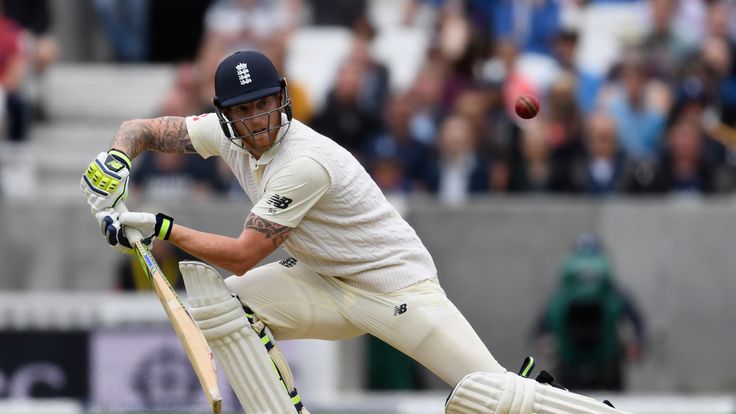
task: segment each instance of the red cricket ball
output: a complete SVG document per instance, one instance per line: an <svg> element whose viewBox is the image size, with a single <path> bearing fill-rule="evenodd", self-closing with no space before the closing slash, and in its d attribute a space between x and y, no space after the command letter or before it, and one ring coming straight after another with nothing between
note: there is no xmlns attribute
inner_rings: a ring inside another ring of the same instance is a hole
<svg viewBox="0 0 736 414"><path fill-rule="evenodd" d="M531 95L522 95L517 98L514 106L516 114L521 118L526 119L530 119L534 117L538 114L540 107L539 100L538 102L537 98Z"/></svg>

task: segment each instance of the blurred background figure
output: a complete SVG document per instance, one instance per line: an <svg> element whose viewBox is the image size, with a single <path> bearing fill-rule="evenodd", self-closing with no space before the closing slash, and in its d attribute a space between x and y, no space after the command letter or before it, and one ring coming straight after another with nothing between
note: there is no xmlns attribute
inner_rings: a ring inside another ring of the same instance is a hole
<svg viewBox="0 0 736 414"><path fill-rule="evenodd" d="M599 105L611 113L616 121L618 134L619 144L627 156L638 160L655 158L662 145L661 138L665 128L666 117L671 105L671 93L666 83L652 76L651 71L643 55L635 51L631 51L614 71L614 78L604 88L601 92Z"/></svg>
<svg viewBox="0 0 736 414"><path fill-rule="evenodd" d="M625 157L618 147L616 124L611 115L603 111L599 111L590 115L587 121L583 136L584 151L574 156L564 170L557 187L558 191L579 194L588 194L592 196L609 197L618 194L621 190L621 181L627 165Z"/></svg>
<svg viewBox="0 0 736 414"><path fill-rule="evenodd" d="M521 131L521 159L514 165L510 175L508 190L513 193L543 193L550 192L554 189L554 185L558 172L558 168L551 156L550 144L546 139L544 126L540 120L529 124Z"/></svg>
<svg viewBox="0 0 736 414"><path fill-rule="evenodd" d="M149 54L150 0L94 0L94 6L111 45L115 61L131 63L136 62L144 62L148 60Z"/></svg>
<svg viewBox="0 0 736 414"><path fill-rule="evenodd" d="M429 190L436 195L441 202L451 206L459 206L464 204L471 195L483 194L489 192L490 170L488 162L477 153L478 137L471 121L461 115L452 115L445 119L440 128L438 139L438 157L429 168L427 179Z"/></svg>
<svg viewBox="0 0 736 414"><path fill-rule="evenodd" d="M575 95L578 105L578 109L587 115L596 109L596 103L599 91L604 81L603 77L581 66L577 62L579 37L578 29L570 28L561 28L555 37L553 43L553 54L560 71L572 74L575 78Z"/></svg>
<svg viewBox="0 0 736 414"><path fill-rule="evenodd" d="M430 146L435 143L439 123L444 114L441 103L443 84L444 86L445 72L440 64L428 62L417 71L415 78L408 91L411 100L412 108L410 118L410 127L413 135L421 142Z"/></svg>
<svg viewBox="0 0 736 414"><path fill-rule="evenodd" d="M625 191L636 193L665 193L689 196L700 196L715 193L723 186L728 185L728 180L721 179L722 167L712 160L704 150L705 142L705 137L698 125L691 122L687 118L677 121L669 128L666 137L666 146L660 158L655 161L640 161L636 163L630 175L624 179L624 184Z"/></svg>
<svg viewBox="0 0 736 414"><path fill-rule="evenodd" d="M29 104L23 92L22 87L26 74L26 69L28 62L28 57L23 48L27 34L21 26L6 16L0 16L0 112L3 122L3 136L14 142L22 141L27 139L29 115Z"/></svg>
<svg viewBox="0 0 736 414"><path fill-rule="evenodd" d="M367 167L379 186L384 192L407 194L413 192L424 191L428 188L425 178L429 160L433 155L432 147L422 142L415 136L411 127L411 97L407 94L394 94L384 110L384 130L377 134L370 144L367 151Z"/></svg>
<svg viewBox="0 0 736 414"><path fill-rule="evenodd" d="M54 17L48 0L3 0L0 4L0 9L4 15L21 26L26 34L23 51L26 56L27 65L22 86L22 94L16 93L9 103L11 111L19 111L23 115L13 115L14 117L25 118L24 122L46 121L48 116L43 100L43 81L48 68L58 60L59 54L59 46L56 38L52 33ZM17 130L12 135L19 137L25 137L28 133L24 130Z"/></svg>
<svg viewBox="0 0 736 414"><path fill-rule="evenodd" d="M679 8L685 2L669 0L649 0L648 3L651 21L650 30L644 37L640 44L642 54L648 57L652 66L651 69L655 75L673 84L680 75L678 72L686 58L691 54L695 46L692 42L676 25L676 19Z"/></svg>
<svg viewBox="0 0 736 414"><path fill-rule="evenodd" d="M630 297L620 289L616 282L611 260L596 237L588 232L576 237L573 247L563 260L559 273L557 288L552 292L535 328L533 336L545 354L553 354L557 362L554 374L562 385L573 390L625 390L625 376L624 367L627 361L637 362L641 357L644 345L644 326L642 318Z"/></svg>
<svg viewBox="0 0 736 414"><path fill-rule="evenodd" d="M331 137L342 146L347 149L362 162L364 162L364 152L373 136L381 130L381 115L367 109L361 100L361 88L364 74L366 69L360 61L348 58L339 68L333 85L328 94L324 107L316 115L310 125L318 132Z"/></svg>
<svg viewBox="0 0 736 414"><path fill-rule="evenodd" d="M561 72L550 86L547 92L543 120L545 129L544 133L550 147L552 161L558 164L566 164L583 151L582 136L583 123L582 113L579 107L576 96L576 79L573 73L567 72Z"/></svg>

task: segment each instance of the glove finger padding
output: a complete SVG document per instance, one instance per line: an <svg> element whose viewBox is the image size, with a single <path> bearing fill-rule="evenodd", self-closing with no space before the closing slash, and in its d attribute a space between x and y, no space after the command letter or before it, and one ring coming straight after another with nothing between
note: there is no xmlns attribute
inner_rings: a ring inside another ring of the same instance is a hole
<svg viewBox="0 0 736 414"><path fill-rule="evenodd" d="M100 228L108 243L109 244L121 252L129 254L133 253L134 247L126 233L125 226L120 223L119 214L115 209L106 209L96 215L100 224ZM144 244L150 247L152 243L152 238L148 237L141 240Z"/></svg>

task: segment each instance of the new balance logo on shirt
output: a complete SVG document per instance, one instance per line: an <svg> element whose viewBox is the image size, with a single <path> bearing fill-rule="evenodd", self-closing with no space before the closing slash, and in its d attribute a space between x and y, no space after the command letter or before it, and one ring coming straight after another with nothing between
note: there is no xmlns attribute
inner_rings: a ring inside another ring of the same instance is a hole
<svg viewBox="0 0 736 414"><path fill-rule="evenodd" d="M281 209L285 209L291 204L293 200L287 197L282 197L277 194L273 194L267 202L266 204L271 205L276 208Z"/></svg>
<svg viewBox="0 0 736 414"><path fill-rule="evenodd" d="M283 259L279 262L281 265L286 267L289 268L293 267L297 262L297 259L296 259L292 257L288 257L290 258Z"/></svg>
<svg viewBox="0 0 736 414"><path fill-rule="evenodd" d="M407 310L407 304L405 303L398 306L395 306L394 309L393 316L397 316L402 314L406 312Z"/></svg>

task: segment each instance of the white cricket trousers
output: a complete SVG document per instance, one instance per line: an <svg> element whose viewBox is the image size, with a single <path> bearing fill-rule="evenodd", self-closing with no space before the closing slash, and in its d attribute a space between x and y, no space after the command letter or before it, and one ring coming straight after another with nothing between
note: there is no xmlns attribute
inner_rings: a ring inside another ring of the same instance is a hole
<svg viewBox="0 0 736 414"><path fill-rule="evenodd" d="M258 318L268 325L277 340L310 338L332 340L345 339L369 333L411 357L453 387L466 375L475 372L502 373L506 371L494 358L465 318L449 299L436 280L426 280L390 293L376 293L353 287L338 279L320 275L298 262L290 267L275 262L254 269L242 276L232 276L226 279L226 283L232 292L236 293L243 304L252 309Z"/></svg>

